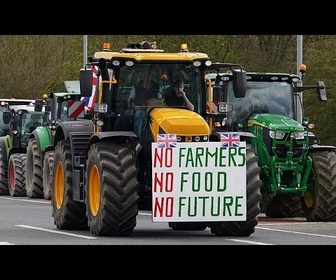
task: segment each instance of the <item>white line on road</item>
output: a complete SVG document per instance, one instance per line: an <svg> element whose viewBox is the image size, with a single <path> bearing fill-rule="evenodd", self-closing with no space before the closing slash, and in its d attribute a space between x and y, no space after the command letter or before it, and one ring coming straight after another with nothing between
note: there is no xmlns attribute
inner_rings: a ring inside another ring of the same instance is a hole
<svg viewBox="0 0 336 280"><path fill-rule="evenodd" d="M251 244L256 245L276 245L274 244L260 242L257 242L245 240L233 239L228 239L228 240L236 242Z"/></svg>
<svg viewBox="0 0 336 280"><path fill-rule="evenodd" d="M70 236L81 238L88 239L96 239L98 238L88 236L75 234L64 232L53 230L46 229L37 227L34 227L26 225L15 225L18 227L28 228L42 231L54 233L59 234Z"/></svg>
<svg viewBox="0 0 336 280"><path fill-rule="evenodd" d="M15 245L15 244L7 242L0 242L0 245Z"/></svg>
<svg viewBox="0 0 336 280"><path fill-rule="evenodd" d="M146 216L152 216L152 213L150 212L140 212L140 210L138 214Z"/></svg>
<svg viewBox="0 0 336 280"><path fill-rule="evenodd" d="M259 229L271 231L275 231L282 232L298 234L303 235L314 236L321 237L332 238L336 238L336 236L334 236L319 234L308 233L293 231L278 229L273 229L262 227L257 226L256 228Z"/></svg>
<svg viewBox="0 0 336 280"><path fill-rule="evenodd" d="M24 199L18 198L8 197L4 197L0 196L0 199L14 200L21 201L31 202L36 203L51 204L51 201L50 200L40 199Z"/></svg>

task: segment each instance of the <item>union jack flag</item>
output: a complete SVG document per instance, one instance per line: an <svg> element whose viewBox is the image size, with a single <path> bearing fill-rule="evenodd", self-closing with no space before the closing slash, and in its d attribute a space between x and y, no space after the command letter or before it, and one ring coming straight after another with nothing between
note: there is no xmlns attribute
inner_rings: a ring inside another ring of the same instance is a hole
<svg viewBox="0 0 336 280"><path fill-rule="evenodd" d="M158 143L158 148L175 148L176 146L176 142L177 142L176 138L176 134L159 134L158 137L157 141Z"/></svg>
<svg viewBox="0 0 336 280"><path fill-rule="evenodd" d="M81 99L84 101L84 105L87 107L88 111L92 111L93 110L96 99L96 95L97 77L97 68L93 66L92 68L93 78L92 85L93 83L92 89L92 93L90 97L85 97Z"/></svg>
<svg viewBox="0 0 336 280"><path fill-rule="evenodd" d="M239 147L240 145L240 135L236 133L224 133L222 134L221 135L221 147Z"/></svg>

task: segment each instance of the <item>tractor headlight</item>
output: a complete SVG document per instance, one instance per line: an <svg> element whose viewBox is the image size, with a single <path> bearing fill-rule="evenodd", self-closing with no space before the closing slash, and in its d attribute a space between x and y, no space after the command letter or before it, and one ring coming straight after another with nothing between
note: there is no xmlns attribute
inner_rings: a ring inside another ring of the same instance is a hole
<svg viewBox="0 0 336 280"><path fill-rule="evenodd" d="M305 138L305 132L303 131L299 132L294 132L294 138L297 140L301 140Z"/></svg>
<svg viewBox="0 0 336 280"><path fill-rule="evenodd" d="M228 103L224 102L219 102L218 105L218 112L221 113L225 113L232 112L233 110L233 104Z"/></svg>
<svg viewBox="0 0 336 280"><path fill-rule="evenodd" d="M120 64L121 64L119 60L113 60L112 63L113 66L120 66Z"/></svg>
<svg viewBox="0 0 336 280"><path fill-rule="evenodd" d="M108 107L106 103L96 103L94 106L94 112L97 113L107 113L107 109Z"/></svg>
<svg viewBox="0 0 336 280"><path fill-rule="evenodd" d="M131 67L134 65L134 61L126 61L125 64L126 66Z"/></svg>
<svg viewBox="0 0 336 280"><path fill-rule="evenodd" d="M274 139L281 140L285 137L286 133L281 131L271 131L273 130L269 131L269 134L270 138Z"/></svg>
<svg viewBox="0 0 336 280"><path fill-rule="evenodd" d="M104 123L102 120L97 120L96 122L97 126L102 127Z"/></svg>
<svg viewBox="0 0 336 280"><path fill-rule="evenodd" d="M202 66L201 65L201 62L197 60L195 61L193 61L193 66L198 67Z"/></svg>

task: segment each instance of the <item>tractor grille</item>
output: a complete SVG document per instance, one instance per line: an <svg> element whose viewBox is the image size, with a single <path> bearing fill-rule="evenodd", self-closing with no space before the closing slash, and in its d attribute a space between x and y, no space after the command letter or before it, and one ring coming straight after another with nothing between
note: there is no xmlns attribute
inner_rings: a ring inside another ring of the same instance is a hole
<svg viewBox="0 0 336 280"><path fill-rule="evenodd" d="M269 130L265 129L264 132L263 138L268 150L269 154L277 156L279 158L285 158L289 155L293 158L299 158L303 156L307 151L308 147L307 143L307 139L301 140L297 140L291 137L291 133L286 133L284 138L280 140L281 139L272 139L269 134Z"/></svg>

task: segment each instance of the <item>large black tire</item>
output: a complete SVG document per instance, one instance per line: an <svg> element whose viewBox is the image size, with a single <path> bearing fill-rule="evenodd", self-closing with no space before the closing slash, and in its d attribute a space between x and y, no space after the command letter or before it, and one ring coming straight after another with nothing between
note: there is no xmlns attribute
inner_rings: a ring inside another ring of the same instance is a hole
<svg viewBox="0 0 336 280"><path fill-rule="evenodd" d="M73 183L72 154L70 143L68 139L58 142L55 148L54 161L54 165L52 177L51 199L52 211L52 215L54 218L54 223L58 229L73 230L77 230L88 229L85 203L77 202L73 200Z"/></svg>
<svg viewBox="0 0 336 280"><path fill-rule="evenodd" d="M25 154L21 154L17 153L11 155L9 160L8 167L8 172L9 192L10 196L17 197L22 197L26 196L25 170L26 156Z"/></svg>
<svg viewBox="0 0 336 280"><path fill-rule="evenodd" d="M42 182L43 187L43 191L44 197L46 200L51 200L51 193L52 175L53 169L54 155L54 151L49 151L45 153L43 163L43 184Z"/></svg>
<svg viewBox="0 0 336 280"><path fill-rule="evenodd" d="M8 159L6 153L6 152L2 147L6 145L2 142L5 141L3 138L0 138L0 195L9 195L8 178L7 174L8 166Z"/></svg>
<svg viewBox="0 0 336 280"><path fill-rule="evenodd" d="M27 156L26 163L26 189L28 198L43 198L43 189L42 180L43 172L42 168L43 160L43 154L39 147L36 139L33 138L28 141L26 156Z"/></svg>
<svg viewBox="0 0 336 280"><path fill-rule="evenodd" d="M308 189L302 200L302 208L307 221L323 222L336 221L336 156L335 151L313 151L309 153L313 162L313 169L310 175L309 180Z"/></svg>
<svg viewBox="0 0 336 280"><path fill-rule="evenodd" d="M211 233L217 236L249 236L255 231L255 227L258 223L258 216L261 210L260 205L262 197L260 190L261 185L260 174L261 170L258 163L258 158L254 150L251 145L247 143L246 146L246 194L247 192L246 200L247 208L246 221L228 222L216 222L210 224Z"/></svg>
<svg viewBox="0 0 336 280"><path fill-rule="evenodd" d="M137 167L136 157L134 154L134 149L130 148L127 144L106 142L98 142L90 147L86 164L87 170L86 174L87 178L87 187L86 196L88 224L92 234L98 236L127 236L133 233L138 213L138 202L139 198L138 194Z"/></svg>
<svg viewBox="0 0 336 280"><path fill-rule="evenodd" d="M301 202L301 198L299 195L287 194L279 194L273 197L271 194L262 192L262 210L267 217L276 218L303 217L303 212Z"/></svg>

